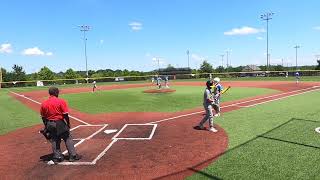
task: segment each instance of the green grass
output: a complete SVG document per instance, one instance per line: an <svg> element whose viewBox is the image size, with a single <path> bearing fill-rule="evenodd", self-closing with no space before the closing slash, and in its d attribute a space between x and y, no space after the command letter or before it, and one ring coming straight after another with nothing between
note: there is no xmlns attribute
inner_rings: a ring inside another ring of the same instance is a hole
<svg viewBox="0 0 320 180"><path fill-rule="evenodd" d="M319 140L320 136L320 134L315 131L315 128L320 127L320 122L314 122L302 120L296 120L294 119L280 127L275 129L268 133L263 135L264 137L268 137L286 141L308 145L318 147L320 148Z"/></svg>
<svg viewBox="0 0 320 180"><path fill-rule="evenodd" d="M0 90L0 135L9 132L18 128L30 126L40 123L41 121L38 114L35 112L10 96L8 94L6 90Z"/></svg>
<svg viewBox="0 0 320 180"><path fill-rule="evenodd" d="M293 179L308 174L306 177L315 177L317 172L311 169L319 164L313 159L319 157L320 149L312 148L306 154L304 149L311 147L306 147L278 141L258 138L258 145L251 142L246 144L245 148L239 145L254 139L259 135L263 134L288 121L293 118L302 119L306 119L320 122L320 92L316 91L301 95L252 107L226 113L215 121L225 129L229 137L229 151L201 172L190 177L189 179L202 179L204 174L215 176L225 179L275 179ZM269 133L271 135L288 140L297 141L301 143L317 143L320 141L313 135L315 126L308 122L299 122L295 124L289 124ZM254 162L261 161L262 164L255 166ZM303 133L295 131L302 127ZM317 155L313 155L315 151ZM281 130L283 127L283 133Z"/></svg>
<svg viewBox="0 0 320 180"><path fill-rule="evenodd" d="M66 99L71 107L80 111L93 114L108 112L175 112L202 106L204 87L188 86L175 86L176 92L163 94L153 94L143 93L142 91L148 88L134 88L118 90L104 91L97 91L96 93L86 92L88 93L69 94L63 95L62 98ZM263 94L275 93L275 90L259 88L232 88L223 96L222 101L231 101Z"/></svg>
<svg viewBox="0 0 320 180"><path fill-rule="evenodd" d="M320 149L311 148L288 143L261 138L258 138L232 151L228 152L217 161L214 166L210 166L210 172L199 173L194 179L212 179L216 178L223 179L248 179L253 180L276 179L282 180L289 179L318 179L318 173L320 169L319 163L320 157Z"/></svg>

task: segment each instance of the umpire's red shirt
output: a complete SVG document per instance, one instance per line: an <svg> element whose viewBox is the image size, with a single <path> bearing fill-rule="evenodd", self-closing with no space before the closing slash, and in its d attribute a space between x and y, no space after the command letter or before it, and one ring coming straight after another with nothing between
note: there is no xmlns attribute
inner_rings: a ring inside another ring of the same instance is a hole
<svg viewBox="0 0 320 180"><path fill-rule="evenodd" d="M50 96L48 100L44 101L41 105L40 113L42 117L46 118L48 120L62 120L64 119L63 114L67 114L68 112L68 107L66 102L62 99L60 99L54 96Z"/></svg>

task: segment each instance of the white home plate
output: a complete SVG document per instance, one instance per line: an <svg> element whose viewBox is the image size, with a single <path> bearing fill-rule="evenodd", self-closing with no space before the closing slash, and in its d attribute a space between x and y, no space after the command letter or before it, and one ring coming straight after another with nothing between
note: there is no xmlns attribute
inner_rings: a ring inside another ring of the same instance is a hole
<svg viewBox="0 0 320 180"><path fill-rule="evenodd" d="M117 129L112 129L108 130L105 130L104 133L109 134L110 134L114 133L118 131Z"/></svg>
<svg viewBox="0 0 320 180"><path fill-rule="evenodd" d="M320 127L316 127L318 128L315 128L315 131L318 133L320 133Z"/></svg>

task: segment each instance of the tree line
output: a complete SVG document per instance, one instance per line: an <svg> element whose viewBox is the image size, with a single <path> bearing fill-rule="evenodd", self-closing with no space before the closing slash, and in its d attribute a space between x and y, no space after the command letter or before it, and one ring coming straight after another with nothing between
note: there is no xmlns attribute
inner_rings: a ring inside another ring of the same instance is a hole
<svg viewBox="0 0 320 180"><path fill-rule="evenodd" d="M40 69L39 72L28 74L24 71L23 67L16 64L14 64L11 71L1 68L2 72L3 82L24 81L46 80L63 79L69 79L86 78L86 71L76 71L70 68L64 72L55 73L52 70L45 66ZM148 72L136 71L130 71L126 69L123 70L101 69L96 71L92 70L88 71L89 78L111 77L134 76L144 76L156 74L158 73L158 70ZM227 67L227 68L220 66L213 68L213 66L205 60L201 64L199 69L192 69L192 74L203 73L213 73L236 72L241 72L245 66L231 67ZM272 65L267 68L271 71L287 71L294 70L296 67L286 67L279 65ZM298 68L301 70L320 70L320 60L318 60L318 66L302 66ZM162 69L164 71L175 71L178 69L169 64L166 68ZM266 66L258 66L262 71L266 71Z"/></svg>

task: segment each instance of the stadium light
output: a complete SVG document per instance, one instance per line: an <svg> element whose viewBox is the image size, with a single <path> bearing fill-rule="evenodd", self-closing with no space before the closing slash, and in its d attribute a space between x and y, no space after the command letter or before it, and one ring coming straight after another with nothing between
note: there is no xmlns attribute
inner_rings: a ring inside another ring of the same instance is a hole
<svg viewBox="0 0 320 180"><path fill-rule="evenodd" d="M268 32L269 20L271 20L273 15L275 14L273 12L269 12L269 13L262 14L260 17L261 19L267 22L267 53L266 57L267 55L267 60L266 69L268 72L269 68L269 40L268 35L269 37Z"/></svg>
<svg viewBox="0 0 320 180"><path fill-rule="evenodd" d="M299 44L298 46L297 44L294 48L296 49L296 70L298 70L298 48L300 48Z"/></svg>
<svg viewBox="0 0 320 180"><path fill-rule="evenodd" d="M91 28L90 26L86 25L79 25L78 27L81 29L79 30L83 32L84 47L84 51L86 64L86 72L87 84L88 82L88 76L89 78L88 73L88 68L87 57L87 53L86 51L87 47L86 42L87 44L86 32L90 30Z"/></svg>
<svg viewBox="0 0 320 180"><path fill-rule="evenodd" d="M222 59L222 66L223 68L223 64L224 58L223 60L224 56L225 55L220 55Z"/></svg>

